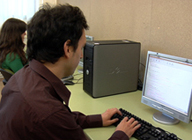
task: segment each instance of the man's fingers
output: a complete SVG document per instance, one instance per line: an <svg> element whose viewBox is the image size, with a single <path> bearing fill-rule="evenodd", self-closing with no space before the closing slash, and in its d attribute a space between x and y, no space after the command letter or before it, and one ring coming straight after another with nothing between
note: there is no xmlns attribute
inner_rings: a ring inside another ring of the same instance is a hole
<svg viewBox="0 0 192 140"><path fill-rule="evenodd" d="M127 122L129 118L128 117L124 117L122 121Z"/></svg>
<svg viewBox="0 0 192 140"><path fill-rule="evenodd" d="M117 113L120 115L122 115L121 111L117 109Z"/></svg>
<svg viewBox="0 0 192 140"><path fill-rule="evenodd" d="M113 118L115 119L110 120L112 124L118 121L120 119L117 118Z"/></svg>

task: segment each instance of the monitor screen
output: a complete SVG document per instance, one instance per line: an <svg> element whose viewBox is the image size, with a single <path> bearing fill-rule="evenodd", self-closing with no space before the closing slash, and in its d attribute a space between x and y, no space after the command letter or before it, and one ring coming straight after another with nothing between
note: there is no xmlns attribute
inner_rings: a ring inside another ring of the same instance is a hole
<svg viewBox="0 0 192 140"><path fill-rule="evenodd" d="M142 96L142 100L141 102L160 111L153 114L153 119L161 123L168 124L174 124L179 122L179 120L184 122L189 123L191 119L192 101L192 60L188 59L160 53L154 52L149 51L147 57L145 73L144 80Z"/></svg>

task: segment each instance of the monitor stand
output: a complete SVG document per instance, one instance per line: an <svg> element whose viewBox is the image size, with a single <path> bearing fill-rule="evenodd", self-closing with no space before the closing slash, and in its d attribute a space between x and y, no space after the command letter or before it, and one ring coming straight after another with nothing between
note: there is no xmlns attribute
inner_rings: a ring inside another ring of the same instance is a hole
<svg viewBox="0 0 192 140"><path fill-rule="evenodd" d="M178 122L180 121L164 113L158 112L157 112L153 114L153 119L158 122L164 124L168 124L168 125L180 123Z"/></svg>

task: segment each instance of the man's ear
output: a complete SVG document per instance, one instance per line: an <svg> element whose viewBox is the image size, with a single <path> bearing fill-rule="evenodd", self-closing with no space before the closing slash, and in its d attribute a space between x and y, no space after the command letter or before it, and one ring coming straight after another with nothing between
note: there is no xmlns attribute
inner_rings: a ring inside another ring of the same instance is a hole
<svg viewBox="0 0 192 140"><path fill-rule="evenodd" d="M64 44L63 48L64 46L64 51L65 57L69 58L68 57L70 56L72 47L70 46L71 40L67 40Z"/></svg>

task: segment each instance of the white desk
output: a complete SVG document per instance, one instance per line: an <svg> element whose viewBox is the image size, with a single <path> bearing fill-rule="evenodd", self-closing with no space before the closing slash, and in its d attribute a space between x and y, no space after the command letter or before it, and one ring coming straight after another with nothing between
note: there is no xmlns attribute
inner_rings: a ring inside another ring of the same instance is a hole
<svg viewBox="0 0 192 140"><path fill-rule="evenodd" d="M68 88L71 92L71 97L69 103L69 105L72 111L79 111L87 115L92 114L100 114L107 110L109 108L121 108L125 109L130 112L147 121L153 125L157 127L159 127L170 132L174 133L179 137L184 140L190 140L192 135L192 121L188 124L181 122L175 125L165 125L155 122L152 118L153 113L157 111L156 110L145 105L141 103L141 91L132 92L104 97L95 99L93 98L83 91L83 85L81 84L77 84L72 86L67 86ZM106 127L87 129L84 130L91 139L96 140L106 140L112 135L115 130L115 126L109 126L111 127ZM131 140L133 140L136 138L131 138ZM82 79L80 82L82 83Z"/></svg>

